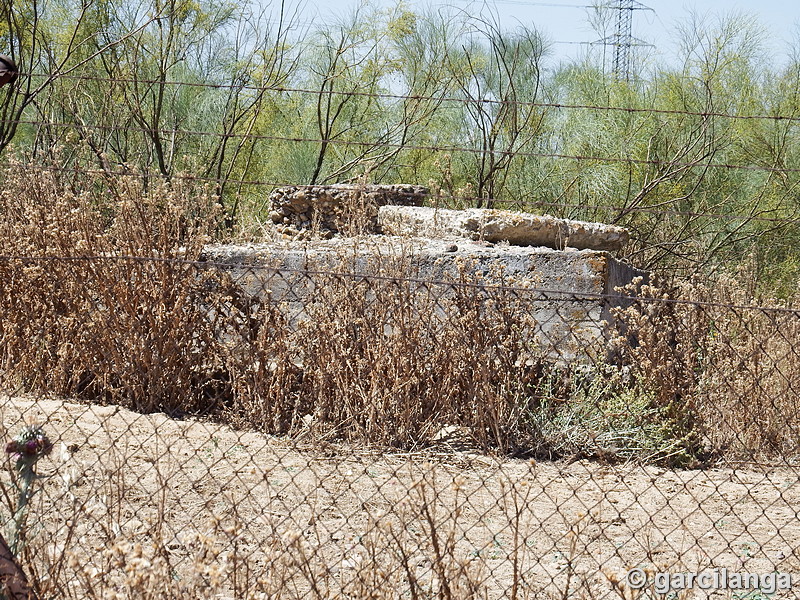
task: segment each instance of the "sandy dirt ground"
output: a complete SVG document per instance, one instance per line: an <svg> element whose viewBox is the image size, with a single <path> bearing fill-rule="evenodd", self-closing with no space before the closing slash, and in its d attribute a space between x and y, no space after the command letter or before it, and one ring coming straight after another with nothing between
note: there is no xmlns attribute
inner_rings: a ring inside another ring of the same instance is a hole
<svg viewBox="0 0 800 600"><path fill-rule="evenodd" d="M228 531L231 545L248 559L247 576L257 577L271 568L276 552L301 552L322 576L319 582L328 597L338 596L353 572L375 563L396 569L408 564L420 581L437 577L436 552L431 538L450 548L449 562L469 571L491 598L508 597L515 581L530 595L558 597L626 598L651 597L613 584L635 566L653 572L688 573L720 570L766 574L776 571L794 574L794 590L780 590L773 597L798 597L800 588L800 488L797 471L787 466L672 471L643 465L606 465L585 461L555 463L500 459L443 448L425 453L388 453L299 439L287 440L192 420L175 420L161 414L141 415L113 406L91 406L57 400L7 396L0 399L0 419L6 441L27 422L40 422L55 443L54 453L40 461L41 489L31 506L30 528L56 554L77 553L84 570L102 559L111 539L128 539L147 547L160 538L178 577L193 564L196 536ZM711 596L737 599L745 594L728 589ZM3 482L8 490L10 464L7 460ZM219 523L236 524L224 531ZM693 598L710 594L696 590Z"/></svg>

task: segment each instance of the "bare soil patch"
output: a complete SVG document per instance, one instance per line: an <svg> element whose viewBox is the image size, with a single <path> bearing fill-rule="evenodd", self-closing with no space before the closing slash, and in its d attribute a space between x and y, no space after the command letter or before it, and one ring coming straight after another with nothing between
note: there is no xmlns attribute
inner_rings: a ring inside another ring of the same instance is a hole
<svg viewBox="0 0 800 600"><path fill-rule="evenodd" d="M478 585L482 597L508 597L512 589L529 594L545 592L554 596L615 597L613 582L634 566L674 572L696 572L718 567L758 573L798 571L800 484L792 467L680 470L634 465L605 465L586 461L550 463L500 459L444 448L424 453L394 453L298 439L283 439L193 420L176 420L161 414L142 415L113 406L95 406L42 398L4 397L0 414L6 440L28 421L42 423L57 447L40 465L42 488L31 509L28 527L31 548L43 548L33 559L44 577L63 578L71 596L92 596L87 582L123 593L127 584L114 574L131 570L130 551L151 561L156 557L167 562L175 582L197 577L199 540L213 537L216 553L209 562L221 561L230 573L232 557L238 561L239 577L256 581L275 574L277 561L283 559L281 597L348 597L356 587L397 580L397 589L384 589L385 597L402 597L410 579L434 591L444 576ZM110 557L111 547L124 541L134 546L117 566ZM64 556L76 557L59 574L51 568ZM434 538L449 555L438 557L431 545ZM235 588L228 575L219 589ZM10 461L2 479L9 490ZM210 587L214 573L202 574ZM440 571L440 564L450 565L454 571Z"/></svg>

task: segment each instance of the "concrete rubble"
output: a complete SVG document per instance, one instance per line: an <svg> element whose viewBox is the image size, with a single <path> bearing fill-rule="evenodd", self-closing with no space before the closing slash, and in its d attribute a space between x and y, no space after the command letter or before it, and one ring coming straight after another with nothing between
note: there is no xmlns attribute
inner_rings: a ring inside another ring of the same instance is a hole
<svg viewBox="0 0 800 600"><path fill-rule="evenodd" d="M224 266L247 296L259 298L281 308L295 325L308 317L308 308L325 296L319 292L334 282L354 282L375 277L374 286L386 285L390 281L404 281L424 298L437 297L445 307L466 285L478 295L482 286L507 286L509 296L526 300L524 312L537 324L531 334L544 353L559 361L593 362L603 358L610 337L615 335L613 310L627 305L628 300L617 292L618 287L630 285L637 277L647 277L645 273L618 261L609 252L598 250L559 250L538 246L516 246L455 238L437 239L375 235L321 240L238 245L208 246L205 259Z"/></svg>
<svg viewBox="0 0 800 600"><path fill-rule="evenodd" d="M476 209L456 210L425 207L387 206L380 207L378 214L378 224L383 234L437 238L452 236L490 242L505 242L520 246L539 246L561 250L567 247L617 252L630 240L628 230L617 226L555 218L551 216L492 209Z"/></svg>
<svg viewBox="0 0 800 600"><path fill-rule="evenodd" d="M408 206L421 206L429 190L423 186L403 184L383 185L333 184L335 185L288 186L275 189L269 196L271 209L270 218L279 233L298 239L310 239L312 233L316 233L318 237L329 238L338 233L352 234L375 233L379 207L389 204Z"/></svg>
<svg viewBox="0 0 800 600"><path fill-rule="evenodd" d="M337 235L381 234L409 237L444 238L453 237L497 243L506 242L512 245L545 247L561 250L565 248L587 249L617 252L630 240L627 230L618 226L556 218L552 216L505 210L472 208L457 210L422 206L430 191L423 186L405 184L381 185L335 184L331 185L289 186L275 189L270 195L270 218L279 234L293 240L329 239Z"/></svg>

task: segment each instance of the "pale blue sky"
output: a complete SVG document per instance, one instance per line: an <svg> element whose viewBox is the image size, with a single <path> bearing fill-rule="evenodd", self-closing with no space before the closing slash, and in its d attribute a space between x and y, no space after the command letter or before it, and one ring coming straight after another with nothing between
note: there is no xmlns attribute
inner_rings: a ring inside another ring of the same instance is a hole
<svg viewBox="0 0 800 600"><path fill-rule="evenodd" d="M656 55L668 59L676 53L672 44L675 37L675 26L678 21L687 19L692 11L714 17L737 11L751 15L768 31L769 52L778 64L786 62L788 44L800 33L800 3L796 0L700 0L683 2L672 0L650 0L643 3L653 11L639 10L633 12L633 35L655 46ZM511 27L516 23L533 24L556 43L552 46L553 58L573 58L587 49L586 43L596 41L598 37L589 24L586 9L580 7L592 4L591 0L486 0L486 5L497 11L504 23ZM330 0L323 2L307 1L302 11L303 19L325 19L351 10L360 0ZM446 5L466 8L472 12L480 11L484 1L456 0L405 0L411 8ZM371 0L384 5L393 5L392 0Z"/></svg>

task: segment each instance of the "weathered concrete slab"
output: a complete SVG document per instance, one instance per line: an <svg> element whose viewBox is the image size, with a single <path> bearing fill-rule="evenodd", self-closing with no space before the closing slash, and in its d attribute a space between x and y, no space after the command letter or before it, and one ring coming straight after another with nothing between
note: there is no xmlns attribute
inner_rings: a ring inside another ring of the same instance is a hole
<svg viewBox="0 0 800 600"><path fill-rule="evenodd" d="M419 185L401 184L383 185L333 184L308 186L288 186L275 189L269 196L271 206L270 219L282 233L291 237L297 237L315 231L324 237L331 237L336 233L375 233L378 207L386 205L421 206L429 190Z"/></svg>
<svg viewBox="0 0 800 600"><path fill-rule="evenodd" d="M378 211L378 224L384 234L406 236L420 236L434 238L445 236L455 236L491 242L505 241L519 246L542 246L555 249L571 248L600 250L612 252L620 250L629 240L628 230L617 226L555 218L551 216L492 209L477 209L455 210L426 207L394 206L381 206Z"/></svg>
<svg viewBox="0 0 800 600"><path fill-rule="evenodd" d="M461 284L476 284L477 294L481 286L507 286L536 325L530 334L543 351L557 360L586 362L604 359L609 335L615 335L611 310L625 301L615 293L615 287L630 284L634 278L645 274L618 261L605 251L581 250L560 251L542 247L523 247L461 239L430 239L383 236L303 242L211 246L206 249L205 260L226 265L244 292L281 307L294 323L307 317L307 308L320 299L320 287L331 281L329 273L343 274L337 281L356 281L362 277L373 278L377 283L401 277L430 297L442 300L441 319L447 318L446 304Z"/></svg>

